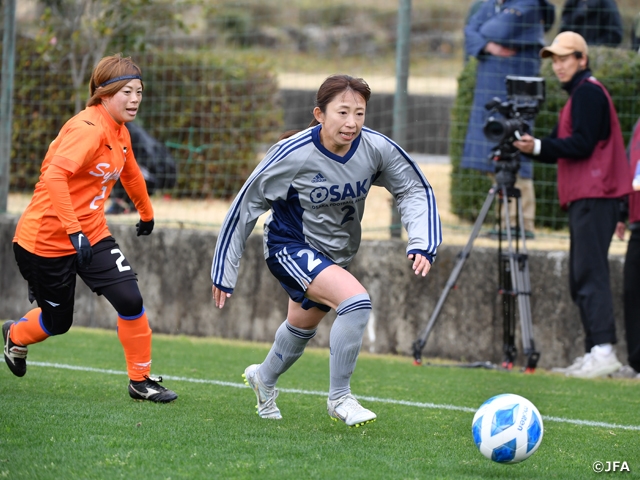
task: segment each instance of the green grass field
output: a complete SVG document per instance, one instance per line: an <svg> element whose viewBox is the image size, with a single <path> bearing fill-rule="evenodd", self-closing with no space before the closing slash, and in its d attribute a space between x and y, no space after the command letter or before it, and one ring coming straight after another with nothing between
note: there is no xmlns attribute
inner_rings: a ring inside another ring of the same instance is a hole
<svg viewBox="0 0 640 480"><path fill-rule="evenodd" d="M179 393L178 401L164 405L133 401L127 396L124 358L115 332L74 327L69 333L30 347L26 377L15 378L5 366L0 364L0 478L19 479L211 478L346 479L502 478L507 479L541 478L582 479L593 476L593 462L627 462L630 472L622 472L625 478L640 477L640 381L610 379L580 380L540 371L533 374L436 366L414 367L409 358L361 354L351 386L365 406L378 413L378 422L352 429L330 419L325 411L328 386L328 350L311 348L281 380L278 404L284 417L282 421L262 420L255 413L255 394L242 383L241 373L248 364L261 362L269 345L211 339L154 335L154 375L164 375L164 385ZM544 418L544 438L538 451L526 461L515 465L500 465L487 460L477 451L470 432L474 411L489 397L506 391L530 398Z"/></svg>

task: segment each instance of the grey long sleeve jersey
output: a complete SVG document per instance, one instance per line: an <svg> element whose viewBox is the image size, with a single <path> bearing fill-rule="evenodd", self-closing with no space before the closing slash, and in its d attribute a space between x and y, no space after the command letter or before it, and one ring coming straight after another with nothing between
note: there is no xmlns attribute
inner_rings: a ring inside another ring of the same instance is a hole
<svg viewBox="0 0 640 480"><path fill-rule="evenodd" d="M339 266L346 267L357 253L361 240L361 223L364 212L365 200L372 186L383 186L395 197L404 228L408 231L407 253L422 253L433 261L442 238L441 224L433 191L419 167L402 148L382 134L364 127L345 156L334 155L320 143L320 125L306 129L273 145L248 179L234 200L224 221L216 244L211 273L213 284L225 292L232 293L237 280L239 264L246 242L260 216L271 209L271 214L265 222L264 242L265 258L269 258L270 246L285 244L292 241L308 244L324 254Z"/></svg>

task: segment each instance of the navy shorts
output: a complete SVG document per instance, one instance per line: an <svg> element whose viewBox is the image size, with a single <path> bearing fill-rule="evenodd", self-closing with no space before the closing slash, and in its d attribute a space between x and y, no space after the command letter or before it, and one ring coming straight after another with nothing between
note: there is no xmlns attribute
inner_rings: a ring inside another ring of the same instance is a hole
<svg viewBox="0 0 640 480"><path fill-rule="evenodd" d="M87 267L79 268L77 264L77 254L51 258L39 256L29 252L16 243L13 244L15 257L21 274L29 284L29 293L30 301L36 300L39 306L45 311L64 311L68 309L73 309L76 284L76 275L80 276L86 285L94 292L100 294L101 288L132 279L136 280L136 275L131 266L113 237L106 237L92 246L93 256L91 264Z"/></svg>
<svg viewBox="0 0 640 480"><path fill-rule="evenodd" d="M315 307L327 312L331 309L329 306L314 302L305 297L307 287L320 272L335 263L323 254L307 244L290 242L285 245L276 245L270 244L270 250L271 254L266 261L271 273L275 276L294 302L301 303L302 308L306 310Z"/></svg>

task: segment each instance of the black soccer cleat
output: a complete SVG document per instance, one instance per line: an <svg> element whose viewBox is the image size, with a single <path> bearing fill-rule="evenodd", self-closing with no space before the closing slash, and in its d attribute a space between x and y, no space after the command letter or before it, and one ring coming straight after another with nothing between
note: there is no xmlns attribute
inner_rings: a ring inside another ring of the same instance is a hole
<svg viewBox="0 0 640 480"><path fill-rule="evenodd" d="M145 376L145 380L140 382L129 381L128 390L131 397L136 400L147 400L158 403L168 403L178 398L176 393L160 385L159 382L162 382L162 377L153 378L151 377Z"/></svg>
<svg viewBox="0 0 640 480"><path fill-rule="evenodd" d="M15 344L10 337L10 328L14 321L6 321L2 327L2 331L4 342L4 354L5 362L13 374L19 377L23 377L26 373L27 368L26 359L28 350L26 346L20 346Z"/></svg>

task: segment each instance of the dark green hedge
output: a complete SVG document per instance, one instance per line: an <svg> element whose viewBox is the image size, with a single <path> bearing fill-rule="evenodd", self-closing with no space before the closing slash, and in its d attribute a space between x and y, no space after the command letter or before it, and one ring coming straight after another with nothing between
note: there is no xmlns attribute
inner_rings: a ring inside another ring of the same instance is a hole
<svg viewBox="0 0 640 480"><path fill-rule="evenodd" d="M142 68L145 87L142 105L137 121L156 138L166 144L177 163L178 183L170 193L178 197L211 198L227 198L237 193L257 162L257 156L263 145L273 141L282 130L283 114L279 104L277 82L271 67L256 57L223 58L207 51L165 52L134 54L134 59ZM10 190L15 191L29 191L38 180L40 166L49 144L67 119L74 114L74 96L68 72L47 62L45 56L39 54L36 45L28 39L20 38L17 43Z"/></svg>
<svg viewBox="0 0 640 480"><path fill-rule="evenodd" d="M476 62L473 58L465 67L458 79L458 93L451 115L450 151L452 164L451 199L452 211L462 219L474 221L478 214L491 183L484 174L473 170L460 168L461 157L474 90ZM626 142L629 138L634 124L640 115L640 55L627 50L593 46L590 50L590 67L595 75L607 88L611 95L615 105ZM535 163L534 178L536 193L536 225L558 229L566 227L566 214L560 210L557 200L556 181L556 166ZM550 133L557 121L558 112L567 100L567 94L561 88L552 70L550 60L545 60L542 65L541 74L546 80L546 99L536 120L535 133L536 137L542 137Z"/></svg>
<svg viewBox="0 0 640 480"><path fill-rule="evenodd" d="M141 65L148 65L143 71L145 82L145 97L140 116L141 124L156 138L163 139L178 162L178 182L176 193L181 196L227 198L236 194L257 163L257 156L262 145L276 140L283 126L283 113L278 101L277 79L268 65L254 57L246 57L242 60L221 58L206 52L184 52L142 56Z"/></svg>
<svg viewBox="0 0 640 480"><path fill-rule="evenodd" d="M40 174L39 169L50 142L54 139L65 120L74 114L74 101L71 83L68 72L53 67L46 62L46 57L39 52L36 43L27 38L19 37L16 40L12 135L12 145L10 163L10 191L32 190Z"/></svg>

